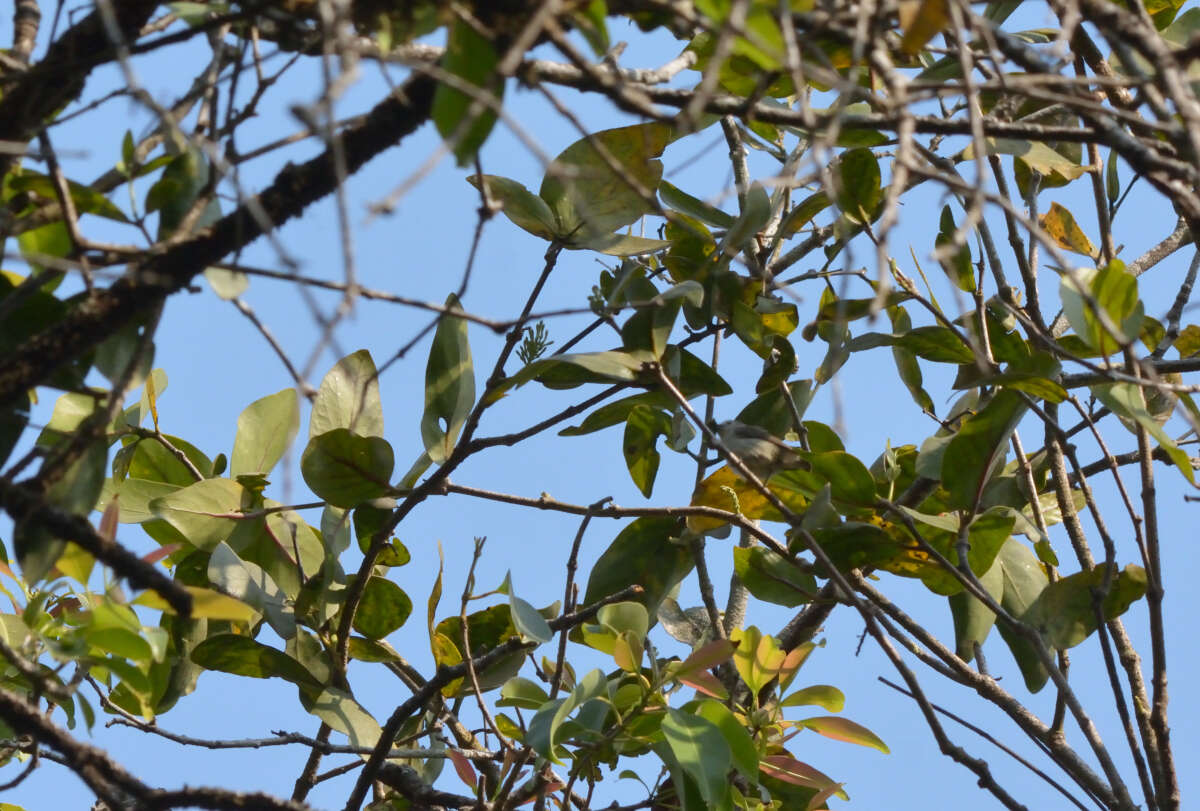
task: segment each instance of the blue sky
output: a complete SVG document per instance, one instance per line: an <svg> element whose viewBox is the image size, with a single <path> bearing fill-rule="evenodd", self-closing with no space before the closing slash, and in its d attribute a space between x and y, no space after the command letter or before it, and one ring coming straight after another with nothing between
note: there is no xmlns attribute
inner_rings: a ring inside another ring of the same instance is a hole
<svg viewBox="0 0 1200 811"><path fill-rule="evenodd" d="M871 641L859 647L862 621L840 608L824 629L825 645L806 664L797 683L830 683L847 693L845 715L869 726L890 745L891 756L805 734L793 741L796 755L845 783L856 808L995 807L967 771L939 755L914 703L876 681L897 675ZM360 283L436 302L459 286L479 197L452 162L442 158L389 216L369 216L368 204L383 199L439 149L439 138L428 127L376 160L346 185ZM414 560L392 574L418 606L408 624L388 641L427 673L430 661L422 614L442 547L446 568L442 616L456 609L474 537L489 538L478 578L480 591L498 584L510 569L517 594L538 606L561 598L564 563L578 523L575 518L448 496L423 503L398 529ZM248 402L292 385L289 376L248 320L206 288L171 299L159 330L156 362L171 380L158 405L163 431L187 438L211 456L231 449L238 414ZM454 482L534 497L544 491L563 501L587 504L607 495L626 506L648 503L632 485L621 455L619 428L569 440L547 433L515 448L495 448L461 466ZM102 721L91 735L137 774L156 785L215 784L288 794L306 753L299 747L215 752L177 745ZM1176 763L1194 762L1200 754L1196 695L1200 661L1187 643L1200 598L1188 580L1197 563L1179 476L1159 468ZM884 349L854 356L834 386L822 390L805 416L832 424L840 408L848 449L870 462L886 444L920 443L936 426L913 405ZM275 729L314 734L318 721L301 710L290 684L204 674L195 693L158 721L164 728L202 738L267 738ZM541 267L545 244L498 216L487 226L464 307L496 319L514 316ZM138 134L149 120L146 113L120 100L53 132L57 149L83 153L64 162L69 176L88 180L116 162L126 127ZM339 356L364 346L383 364L429 321L426 313L361 300L316 363L314 385ZM401 471L419 454L426 339L381 377L386 429ZM311 354L318 334L308 303L287 283L255 278L245 298L299 364ZM308 276L340 280L344 271L335 207L326 199L277 234ZM286 106L311 101L320 90L320 75L314 63L291 73L238 138L242 152L298 129ZM723 142L676 176L671 170L719 137L713 128L669 148L664 159L671 182L698 196L719 196L731 183ZM890 251L911 276L910 244L931 277L939 273L929 256L942 198L923 190L906 200ZM1038 754L1003 716L963 689L920 670L928 695L1044 765ZM1171 231L1175 215L1144 188L1133 195L1114 228L1128 260ZM85 807L92 799L84 786L62 768L47 763L3 800L30 808ZM505 106L552 156L579 136L536 92L512 86ZM1032 808L1062 808L1049 788L977 737L947 722L951 738L991 763L1001 781ZM527 425L580 397L525 386L489 412L480 433L489 436ZM581 306L606 258L587 252L566 252L537 309ZM1110 713L1094 640L1072 651L1072 670L1110 748L1123 765L1121 733ZM482 152L483 169L537 187L543 167L501 124ZM143 59L134 64L145 89L162 102L173 97L205 55L197 50ZM917 583L885 575L877 585L947 640L953 639L949 611ZM750 399L760 361L730 341L724 344L721 371L738 392L718 402L718 418L731 417ZM355 695L381 719L408 693L389 673L358 666L350 673ZM1190 257L1181 252L1142 278L1141 289L1151 315L1164 312ZM612 20L613 37L630 41L626 65L653 67L676 55L679 45L669 38L644 39L636 29ZM695 466L687 457L666 452L652 503L687 503ZM1029 698L1005 648L992 638L985 649L1001 683L1045 718L1053 711L1050 690ZM264 187L285 160L302 161L320 149L311 141L253 163L240 179L248 190ZM378 98L383 83L377 65L362 63L362 79L338 105L339 116L362 112ZM634 120L569 91L555 89L589 128L607 128ZM294 448L268 494L283 502L309 501ZM582 549L585 566L594 561L624 524L596 519ZM500 343L487 330L471 327L470 337L480 383ZM721 603L730 573L729 541L708 542ZM345 777L317 788L309 798L315 808L340 807L348 786ZM790 613L753 602L749 620L767 632L778 630ZM926 364L927 388L944 414L950 379ZM803 377L821 361L825 347L795 337ZM1111 510L1122 565L1136 560L1129 527ZM278 256L260 239L240 258L247 264L277 268ZM86 99L98 98L121 82L115 71L104 68L89 83ZM560 343L589 320L579 316L550 321L551 337ZM1127 626L1140 650L1146 650L1144 604L1128 614ZM603 786L605 800L637 801L640 789L630 782ZM658 630L651 637L665 654L685 655L683 648ZM874 269L874 252L859 246L847 263ZM801 289L801 322L811 318L817 292ZM153 544L127 526L120 539L147 551ZM1048 192L1044 202L1086 200L1085 192ZM576 668L608 665L575 646ZM1133 448L1133 438L1114 428L1114 451ZM679 599L684 606L700 602L691 579ZM1040 427L1025 425L1026 447L1039 445ZM1075 210L1087 232L1097 233L1082 204ZM1180 776L1185 796L1197 783L1185 767ZM315 291L311 296L328 311L337 299ZM764 175L773 167L753 153L752 168ZM1114 493L1098 486L1101 504L1116 505ZM936 290L946 308L953 297L944 285ZM1081 440L1083 461L1097 457ZM328 768L348 761L345 756L326 759ZM588 348L609 348L606 336ZM128 229L112 238L134 241Z"/></svg>

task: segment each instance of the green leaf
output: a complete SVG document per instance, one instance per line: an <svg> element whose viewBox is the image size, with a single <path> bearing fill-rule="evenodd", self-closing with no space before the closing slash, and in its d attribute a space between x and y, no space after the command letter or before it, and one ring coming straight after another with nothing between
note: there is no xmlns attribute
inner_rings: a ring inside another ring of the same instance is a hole
<svg viewBox="0 0 1200 811"><path fill-rule="evenodd" d="M1121 187L1118 172L1117 152L1114 148L1110 153L1106 163L1105 180L1106 195L1110 205L1115 204L1120 196Z"/></svg>
<svg viewBox="0 0 1200 811"><path fill-rule="evenodd" d="M833 712L839 712L843 709L845 700L844 695L838 688L827 685L817 685L800 689L784 698L780 703L780 707L787 707L807 705L816 705Z"/></svg>
<svg viewBox="0 0 1200 811"><path fill-rule="evenodd" d="M781 237L788 238L794 236L797 232L815 218L820 212L829 207L831 202L825 192L820 191L811 195L790 210L781 222L780 227Z"/></svg>
<svg viewBox="0 0 1200 811"><path fill-rule="evenodd" d="M309 710L314 715L336 730L346 735L350 746L358 748L371 748L375 746L383 730L375 719L348 693L333 687L326 687L316 698Z"/></svg>
<svg viewBox="0 0 1200 811"><path fill-rule="evenodd" d="M451 147L460 167L470 164L479 148L490 134L498 115L491 105L483 103L483 99L494 99L498 106L503 96L504 88L503 81L495 70L498 60L498 55L492 40L483 36L467 21L457 18L450 28L440 67L448 74L458 79L460 83L477 88L479 98L468 94L446 82L440 82L435 91L431 111L431 116L439 132ZM477 108L477 112L468 119L472 105Z"/></svg>
<svg viewBox="0 0 1200 811"><path fill-rule="evenodd" d="M200 643L191 653L191 661L207 669L255 678L280 677L301 687L322 687L302 664L283 652L239 634L222 633L212 636Z"/></svg>
<svg viewBox="0 0 1200 811"><path fill-rule="evenodd" d="M160 179L148 191L145 202L146 213L159 212L158 239L163 240L172 235L179 228L209 185L211 170L207 156L199 148L189 145L167 164ZM191 226L192 231L205 228L217 221L221 216L220 207L214 194L210 194L199 215Z"/></svg>
<svg viewBox="0 0 1200 811"><path fill-rule="evenodd" d="M488 196L499 203L504 214L515 224L530 233L547 240L551 240L564 238L568 235L560 231L554 214L544 200L530 192L525 186L507 178L493 175L482 175ZM478 176L472 175L466 179L478 188L479 184Z"/></svg>
<svg viewBox="0 0 1200 811"><path fill-rule="evenodd" d="M210 581L231 596L253 607L265 616L272 628L283 639L292 639L296 634L296 618L291 602L271 577L257 564L240 558L228 544L222 542L217 545L210 556L207 568L207 575Z"/></svg>
<svg viewBox="0 0 1200 811"><path fill-rule="evenodd" d="M743 776L753 783L757 783L759 767L758 751L752 738L746 727L727 706L711 699L705 699L695 703L693 710L696 716L707 720L719 729L730 751L733 765Z"/></svg>
<svg viewBox="0 0 1200 811"><path fill-rule="evenodd" d="M587 235L571 239L566 247L573 249L585 249L594 250L609 255L621 257L639 256L661 250L671 246L671 241L642 237L633 235L611 234L602 234L598 235Z"/></svg>
<svg viewBox="0 0 1200 811"><path fill-rule="evenodd" d="M283 456L299 428L299 406L295 389L289 388L252 402L240 415L230 465L230 474L232 478L249 473L268 474Z"/></svg>
<svg viewBox="0 0 1200 811"><path fill-rule="evenodd" d="M877 158L869 149L861 147L844 151L837 164L835 176L837 193L836 202L847 218L856 223L863 223L872 221L883 199L881 187L881 173Z"/></svg>
<svg viewBox="0 0 1200 811"><path fill-rule="evenodd" d="M1023 544L1012 538L1001 547L995 567L999 567L1003 576L1003 593L1000 605L1012 616L1021 617L1037 599L1048 584L1048 579L1043 568L1030 550ZM1000 624L998 630L1012 653L1021 671L1027 688L1032 692L1038 692L1045 684L1049 677L1032 643L1028 639Z"/></svg>
<svg viewBox="0 0 1200 811"><path fill-rule="evenodd" d="M763 634L755 625L730 633L730 640L739 645L733 656L735 667L742 680L753 693L758 693L773 679L779 675L787 655L779 646L773 637Z"/></svg>
<svg viewBox="0 0 1200 811"><path fill-rule="evenodd" d="M844 718L832 716L803 719L798 724L831 738L877 749L886 754L891 752L883 741L866 727Z"/></svg>
<svg viewBox="0 0 1200 811"><path fill-rule="evenodd" d="M510 608L513 625L523 638L540 643L546 642L553 638L553 632L543 616L537 610L534 606L510 593Z"/></svg>
<svg viewBox="0 0 1200 811"><path fill-rule="evenodd" d="M752 595L758 599L787 607L795 607L808 602L815 596L817 589L815 578L773 551L760 547L745 548L736 546L733 550L735 572Z"/></svg>
<svg viewBox="0 0 1200 811"><path fill-rule="evenodd" d="M1088 171L1088 167L1068 158L1045 143L1003 138L985 138L988 154L1007 154L1012 155L1029 170L1034 171L1053 181L1057 185L1062 185L1081 176ZM975 157L973 147L969 146L961 153L964 160L970 160Z"/></svg>
<svg viewBox="0 0 1200 811"><path fill-rule="evenodd" d="M91 214L124 223L130 222L125 214L101 193L89 187L71 180L67 180L68 192L77 214ZM56 182L51 177L25 169L21 174L10 177L6 184L14 193L21 192L32 193L46 200L57 200Z"/></svg>
<svg viewBox="0 0 1200 811"><path fill-rule="evenodd" d="M45 259L64 259L70 255L75 248L65 224L60 220L25 231L16 238L22 256L33 272L44 272L51 266L42 263Z"/></svg>
<svg viewBox="0 0 1200 811"><path fill-rule="evenodd" d="M250 606L241 601L211 589L194 586L183 586L192 597L192 619L227 620L240 623L254 623L258 615ZM175 611L157 592L146 590L132 600L132 604L146 607L172 615Z"/></svg>
<svg viewBox="0 0 1200 811"><path fill-rule="evenodd" d="M586 417L580 425L569 427L560 431L559 436L580 436L595 432L625 422L632 411L639 406L662 409L669 409L676 403L671 396L663 392L654 391L630 396L612 402L598 408Z"/></svg>
<svg viewBox="0 0 1200 811"><path fill-rule="evenodd" d="M387 493L390 488L389 481L394 465L393 450L388 442L377 436L361 436L345 428L338 428L311 438L301 458L301 471L306 483L319 497L337 507L351 508Z"/></svg>
<svg viewBox="0 0 1200 811"><path fill-rule="evenodd" d="M641 351L633 353L618 351L597 352L557 355L530 363L518 372L507 378L489 394L493 401L507 391L523 385L531 380L538 380L549 389L569 389L585 383L602 382L632 382L637 380L645 363L652 360L648 353Z"/></svg>
<svg viewBox="0 0 1200 811"><path fill-rule="evenodd" d="M377 370L369 352L364 348L342 358L324 378L313 403L309 434L311 438L338 428L346 428L361 436L382 437L384 428L383 413L379 392Z"/></svg>
<svg viewBox="0 0 1200 811"><path fill-rule="evenodd" d="M140 361L128 383L131 388L142 384L152 368L154 357L154 343L150 341L145 351L141 351L146 326L141 319L135 319L109 336L96 348L95 363L96 367L109 381L114 383L121 379L137 355L141 350Z"/></svg>
<svg viewBox="0 0 1200 811"><path fill-rule="evenodd" d="M662 180L658 188L662 201L674 209L715 227L729 229L735 221L735 217L703 201L684 192L666 180Z"/></svg>
<svg viewBox="0 0 1200 811"><path fill-rule="evenodd" d="M353 619L353 628L370 640L381 639L401 627L411 614L413 606L411 600L400 586L384 577L371 576L368 580L360 603Z"/></svg>
<svg viewBox="0 0 1200 811"><path fill-rule="evenodd" d="M771 200L764 187L756 181L746 192L743 210L735 222L729 226L723 245L726 253L731 255L741 250L766 226L771 217Z"/></svg>
<svg viewBox="0 0 1200 811"><path fill-rule="evenodd" d="M1147 586L1146 572L1139 566L1131 564L1119 571L1114 564L1098 566L1060 579L1047 585L1021 618L1039 630L1045 638L1048 646L1057 649L1066 649L1082 643L1098 627L1097 614L1093 604L1094 596L1100 594L1107 578L1110 582L1101 602L1101 610L1104 620L1112 620L1124 613L1131 604L1145 595Z"/></svg>
<svg viewBox="0 0 1200 811"><path fill-rule="evenodd" d="M966 292L974 292L976 285L975 276L969 247L964 240L958 247L952 247L958 230L949 205L943 208L939 225L939 231L935 241L938 252L939 263L950 279L958 288Z"/></svg>
<svg viewBox="0 0 1200 811"><path fill-rule="evenodd" d="M539 194L555 214L558 234L573 235L578 239L596 235L608 235L653 211L652 200L662 176L662 163L657 159L673 136L672 126L661 123L645 123L597 132L577 141L558 155L547 170ZM641 186L650 199L631 187L630 180ZM616 171L602 155L601 149L620 171Z"/></svg>
<svg viewBox="0 0 1200 811"><path fill-rule="evenodd" d="M1138 298L1136 280L1118 260L1099 270L1083 269L1063 274L1060 289L1064 312L1075 333L1102 356L1110 355L1135 339L1141 331L1144 310ZM1087 300L1090 295L1106 318L1101 319L1092 303ZM1106 328L1105 321L1115 329Z"/></svg>
<svg viewBox="0 0 1200 811"><path fill-rule="evenodd" d="M1148 409L1143 390L1132 383L1115 383L1092 386L1091 390L1096 397L1116 414L1146 429L1149 434L1168 455L1188 481L1195 484L1194 475L1188 456L1165 432Z"/></svg>
<svg viewBox="0 0 1200 811"><path fill-rule="evenodd" d="M506 707L511 706L534 710L540 709L550 698L541 685L529 679L521 677L514 677L505 683L501 689L500 697L496 702L498 706Z"/></svg>
<svg viewBox="0 0 1200 811"><path fill-rule="evenodd" d="M52 535L39 521L21 518L14 523L12 539L15 556L21 568L24 580L29 583L36 583L47 575L66 549L66 540Z"/></svg>
<svg viewBox="0 0 1200 811"><path fill-rule="evenodd" d="M205 479L150 501L148 507L155 516L163 519L181 534L191 544L203 550L210 551L231 534L236 527L248 493L237 483L227 479Z"/></svg>
<svg viewBox="0 0 1200 811"><path fill-rule="evenodd" d="M861 507L873 506L877 497L874 478L867 467L856 457L841 450L831 450L815 453L798 451L799 455L811 465L811 470L787 470L772 476L771 483L773 488L793 490L810 498L815 497L827 483L831 486L833 500L846 505ZM812 444L810 435L810 447L816 447Z"/></svg>
<svg viewBox="0 0 1200 811"><path fill-rule="evenodd" d="M632 479L644 496L650 497L661 458L656 445L659 436L670 433L670 421L668 416L662 412L644 405L638 405L628 415L622 448L628 469Z"/></svg>
<svg viewBox="0 0 1200 811"><path fill-rule="evenodd" d="M1002 388L983 409L968 418L946 446L942 461L940 478L949 493L951 506L970 508L982 492L984 484L1005 457L1008 441L1028 406L1019 393Z"/></svg>
<svg viewBox="0 0 1200 811"><path fill-rule="evenodd" d="M450 456L462 427L471 411L475 401L475 381L466 321L449 313L461 311L456 294L451 294L446 301L447 311L439 320L426 366L425 387L425 406L421 422L421 432L426 452L434 463L441 464Z"/></svg>
<svg viewBox="0 0 1200 811"><path fill-rule="evenodd" d="M687 547L671 542L683 529L678 519L667 517L649 517L637 519L621 531L591 570L582 604L590 604L620 591L632 584L642 585L644 592L632 598L645 606L650 616L655 616L658 606L669 591L689 573L693 566L693 558Z"/></svg>
<svg viewBox="0 0 1200 811"><path fill-rule="evenodd" d="M964 589L948 597L955 630L956 653L963 661L970 662L975 658L975 645L982 645L995 624L996 616L985 604ZM998 602L1002 600L1005 587L1005 567L1003 547L998 555L1002 557L985 572L977 577L984 590ZM1016 544L1016 541L1007 541L1005 545Z"/></svg>
<svg viewBox="0 0 1200 811"><path fill-rule="evenodd" d="M734 763L730 746L718 726L705 718L668 707L660 728L667 743L683 770L694 780L707 807L713 809L732 808L729 798L729 785L725 776Z"/></svg>
<svg viewBox="0 0 1200 811"><path fill-rule="evenodd" d="M581 679L568 697L545 704L530 721L525 742L542 756L555 762L560 762L557 757L557 750L564 724L572 712L591 701L603 695L607 698L607 687L604 675L600 670L591 670Z"/></svg>

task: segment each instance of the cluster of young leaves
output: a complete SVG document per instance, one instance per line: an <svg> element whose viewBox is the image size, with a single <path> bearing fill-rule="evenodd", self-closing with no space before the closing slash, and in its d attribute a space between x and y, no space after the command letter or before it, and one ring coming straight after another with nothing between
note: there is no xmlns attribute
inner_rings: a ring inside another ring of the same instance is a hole
<svg viewBox="0 0 1200 811"><path fill-rule="evenodd" d="M788 692L800 667L815 647L812 642L785 653L773 639L753 626L697 648L683 660L659 658L647 637L651 617L640 602L605 605L594 622L580 627L582 642L612 657L618 668L607 674L597 668L579 677L568 664L556 672L548 659L542 661L566 696L556 698L535 681L518 676L506 681L497 706L533 712L529 720L501 713L496 717L499 728L552 763L572 762L572 771L586 773L604 764L616 771L621 757L637 757L652 752L664 762L666 780L650 789L659 802L687 809L770 808L774 807L819 808L832 795L848 798L841 785L793 755L785 745L798 732L807 729L828 737L888 751L886 745L866 728L836 715L785 720L784 709L813 704L838 713L845 703L841 690L824 684ZM735 700L713 671L721 668L736 675ZM673 708L669 699L683 686L695 689L696 697ZM776 685L782 698L759 705L759 694ZM624 770L619 777L641 780L635 771Z"/></svg>

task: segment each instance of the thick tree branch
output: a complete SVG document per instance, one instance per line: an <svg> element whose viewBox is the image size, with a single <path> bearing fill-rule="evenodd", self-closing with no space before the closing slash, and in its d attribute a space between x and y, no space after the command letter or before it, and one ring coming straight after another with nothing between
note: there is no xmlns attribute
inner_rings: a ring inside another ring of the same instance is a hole
<svg viewBox="0 0 1200 811"><path fill-rule="evenodd" d="M96 9L51 45L44 59L23 74L16 85L5 91L0 101L0 141L28 142L52 114L76 99L83 90L87 77L95 67L111 60L114 55L114 48L103 9ZM111 12L118 33L128 42L134 38L159 4L158 0L122 0L112 4ZM0 176L7 174L17 160L15 155L0 154Z"/></svg>
<svg viewBox="0 0 1200 811"><path fill-rule="evenodd" d="M39 384L61 364L89 350L145 310L189 284L196 275L225 256L248 245L264 233L263 219L276 227L301 214L310 204L332 192L338 183L330 150L302 164L285 166L266 191L241 206L198 235L145 260L106 290L96 292L62 321L30 339L0 360L0 402ZM356 173L371 159L415 130L428 118L435 86L434 80L417 75L372 110L362 123L341 135L348 174ZM0 103L0 121L4 104Z"/></svg>

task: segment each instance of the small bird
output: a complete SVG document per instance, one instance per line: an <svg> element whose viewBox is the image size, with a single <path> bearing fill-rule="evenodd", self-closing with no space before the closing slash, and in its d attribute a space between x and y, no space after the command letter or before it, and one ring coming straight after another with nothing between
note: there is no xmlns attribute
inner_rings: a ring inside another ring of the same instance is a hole
<svg viewBox="0 0 1200 811"><path fill-rule="evenodd" d="M794 449L761 427L730 420L715 425L716 433L726 451L737 456L746 467L760 479L764 481L774 474L783 470L802 469L811 469L811 465Z"/></svg>

